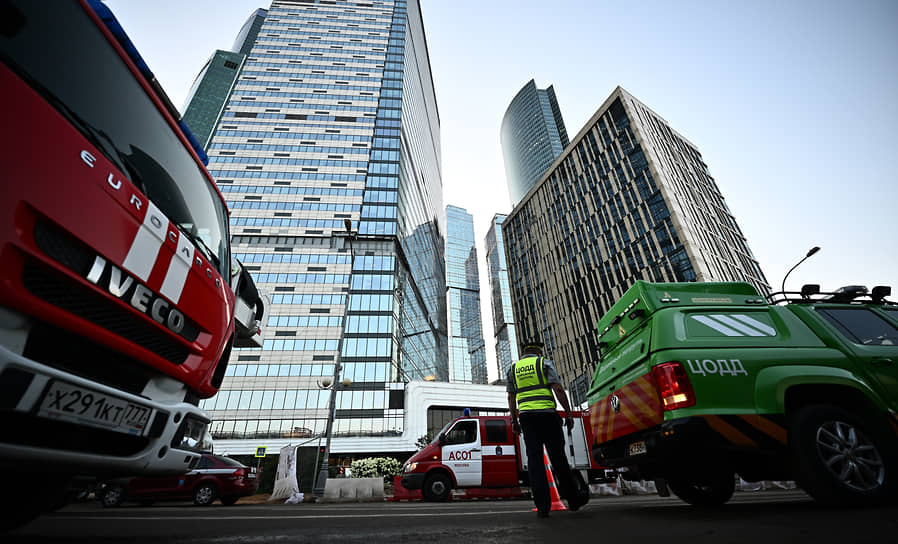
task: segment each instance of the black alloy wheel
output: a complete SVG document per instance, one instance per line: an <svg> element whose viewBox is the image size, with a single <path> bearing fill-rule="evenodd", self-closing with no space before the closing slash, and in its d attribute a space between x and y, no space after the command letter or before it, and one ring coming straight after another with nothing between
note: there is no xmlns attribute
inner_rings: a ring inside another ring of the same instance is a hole
<svg viewBox="0 0 898 544"><path fill-rule="evenodd" d="M895 476L898 471L898 440L888 438L888 434L876 417L865 417L836 406L820 405L809 405L800 409L792 422L791 447L798 484L817 501L826 504L881 504L898 494L898 483Z"/></svg>
<svg viewBox="0 0 898 544"><path fill-rule="evenodd" d="M447 500L451 492L451 481L448 476L442 473L435 473L426 478L422 491L423 495L426 500L436 502L442 502Z"/></svg>
<svg viewBox="0 0 898 544"><path fill-rule="evenodd" d="M194 504L201 506L207 506L212 504L216 497L216 487L210 483L201 483L194 489Z"/></svg>
<svg viewBox="0 0 898 544"><path fill-rule="evenodd" d="M118 485L107 485L101 493L100 497L101 505L105 508L117 507L121 505L124 499L124 489Z"/></svg>

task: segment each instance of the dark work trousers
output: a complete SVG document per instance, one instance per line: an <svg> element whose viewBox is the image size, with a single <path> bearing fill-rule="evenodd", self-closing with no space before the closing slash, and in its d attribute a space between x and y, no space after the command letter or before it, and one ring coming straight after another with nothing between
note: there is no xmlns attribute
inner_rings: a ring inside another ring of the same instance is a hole
<svg viewBox="0 0 898 544"><path fill-rule="evenodd" d="M561 497L568 500L577 497L576 485L564 451L564 441L562 421L559 415L554 412L520 412L519 419L528 458L528 469L532 496L538 510L548 512L552 508L543 450L544 445L554 471L555 482Z"/></svg>

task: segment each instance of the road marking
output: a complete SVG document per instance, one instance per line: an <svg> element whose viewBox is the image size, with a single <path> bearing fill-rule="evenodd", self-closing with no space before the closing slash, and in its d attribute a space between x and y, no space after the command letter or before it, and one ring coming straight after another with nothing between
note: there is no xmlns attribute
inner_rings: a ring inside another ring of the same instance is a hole
<svg viewBox="0 0 898 544"><path fill-rule="evenodd" d="M237 515L209 516L195 516L191 515L177 516L71 516L64 515L60 516L70 520L80 520L91 521L102 520L106 521L113 520L133 521L140 520L207 520L220 521L227 520L242 521L247 520L308 519L345 519L348 515L344 512L332 514L315 514L293 515L288 514L276 516L267 515L261 516L241 516ZM351 514L352 518L415 517L427 517L437 515L444 515L448 512L416 513L401 513L397 514L385 512L370 514ZM452 516L493 516L497 514L518 513L525 513L531 516L532 512L529 508L521 511L501 511L461 512L451 511Z"/></svg>
<svg viewBox="0 0 898 544"><path fill-rule="evenodd" d="M456 511L443 505L421 503L417 504L410 503L399 508L412 507L418 509L424 508L433 511L425 512L397 512L383 509L373 513L352 513L364 507L354 506L347 508L341 508L328 514L308 511L301 514L261 515L233 515L234 507L228 508L228 513L222 512L221 516L195 516L177 507L163 507L180 513L183 515L159 515L143 516L131 515L119 516L112 513L108 515L80 515L76 513L58 512L47 517L63 518L67 520L102 521L116 520L127 521L149 520L154 521L201 520L217 521L232 520L237 521L260 520L301 520L361 518L421 518L450 514L454 516L494 516L498 514L513 514L532 515L532 505L528 502L521 505L495 505L499 507L481 511ZM666 508L675 507L687 509L694 508L675 497L662 498L655 495L634 496L629 495L619 497L595 498L581 510L595 511L608 508ZM728 504L776 504L809 502L813 500L801 490L783 490L770 493L760 492L738 492ZM384 504L380 506L394 508L400 506ZM319 510L321 506L314 506L310 509ZM332 506L344 506L338 502ZM273 507L280 507L284 505L269 505ZM244 505L250 507L255 505Z"/></svg>

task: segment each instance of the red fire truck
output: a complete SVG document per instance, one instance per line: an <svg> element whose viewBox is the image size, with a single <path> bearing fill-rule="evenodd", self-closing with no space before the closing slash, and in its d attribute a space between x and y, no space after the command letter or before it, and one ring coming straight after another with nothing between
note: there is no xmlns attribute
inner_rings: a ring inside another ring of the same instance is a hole
<svg viewBox="0 0 898 544"><path fill-rule="evenodd" d="M210 447L207 415L197 407L199 400L214 395L222 382L232 346L258 344L265 306L248 275L230 255L227 207L201 159L205 155L109 10L97 0L54 2L52 8L41 2L9 0L0 9L0 87L2 91L3 126L0 153L0 381L0 461L9 493L0 493L5 527L18 524L58 501L70 478L84 474L103 476L187 472Z"/></svg>
<svg viewBox="0 0 898 544"><path fill-rule="evenodd" d="M516 435L512 432L510 416L462 416L450 422L430 444L415 454L404 464L401 485L410 490L421 490L424 498L431 501L442 501L448 498L453 488L487 488L492 489L517 487L528 483L528 461L522 435ZM575 424L571 432L567 434L565 448L569 463L577 477L582 478L585 471L590 482L605 478L605 469L594 462L588 448L593 439L587 413L573 412Z"/></svg>

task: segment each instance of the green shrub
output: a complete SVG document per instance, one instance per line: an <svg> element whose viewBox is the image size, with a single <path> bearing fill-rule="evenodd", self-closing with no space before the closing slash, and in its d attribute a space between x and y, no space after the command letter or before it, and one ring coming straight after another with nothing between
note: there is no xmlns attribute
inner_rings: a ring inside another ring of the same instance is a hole
<svg viewBox="0 0 898 544"><path fill-rule="evenodd" d="M352 462L350 467L352 472L351 477L358 478L383 477L386 482L391 481L394 476L401 474L402 465L397 459L390 457L373 457L356 460Z"/></svg>

